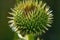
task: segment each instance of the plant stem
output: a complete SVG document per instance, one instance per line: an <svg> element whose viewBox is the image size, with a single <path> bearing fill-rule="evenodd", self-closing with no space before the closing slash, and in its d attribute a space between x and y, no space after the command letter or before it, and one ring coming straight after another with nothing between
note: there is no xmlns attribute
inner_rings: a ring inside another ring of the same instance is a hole
<svg viewBox="0 0 60 40"><path fill-rule="evenodd" d="M35 38L33 34L28 34L24 37L26 37L26 40L34 40Z"/></svg>

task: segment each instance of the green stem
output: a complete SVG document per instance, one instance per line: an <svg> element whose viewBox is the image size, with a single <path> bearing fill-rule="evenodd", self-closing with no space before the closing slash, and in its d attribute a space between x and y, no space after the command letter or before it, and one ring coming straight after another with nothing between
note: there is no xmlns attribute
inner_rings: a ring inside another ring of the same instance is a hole
<svg viewBox="0 0 60 40"><path fill-rule="evenodd" d="M26 37L26 40L34 40L35 38L33 34L28 34L24 37Z"/></svg>

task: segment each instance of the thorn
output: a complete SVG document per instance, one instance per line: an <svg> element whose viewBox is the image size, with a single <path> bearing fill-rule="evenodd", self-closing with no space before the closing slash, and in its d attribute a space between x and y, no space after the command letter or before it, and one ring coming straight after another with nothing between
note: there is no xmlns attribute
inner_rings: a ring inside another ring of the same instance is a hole
<svg viewBox="0 0 60 40"><path fill-rule="evenodd" d="M7 17L10 19L15 19L12 17Z"/></svg>
<svg viewBox="0 0 60 40"><path fill-rule="evenodd" d="M15 21L11 20L9 21L7 22L9 23L13 23Z"/></svg>
<svg viewBox="0 0 60 40"><path fill-rule="evenodd" d="M43 10L46 5L46 3L44 3L42 7Z"/></svg>

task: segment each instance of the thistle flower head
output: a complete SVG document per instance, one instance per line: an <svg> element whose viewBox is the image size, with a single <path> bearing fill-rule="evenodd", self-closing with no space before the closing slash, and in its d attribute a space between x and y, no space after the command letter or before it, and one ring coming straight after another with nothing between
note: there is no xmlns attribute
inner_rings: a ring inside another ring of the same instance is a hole
<svg viewBox="0 0 60 40"><path fill-rule="evenodd" d="M10 27L11 27L13 31L18 32L22 35L28 34L32 34L30 33L35 34L40 34L45 33L45 30L48 30L48 27L51 27L51 23L52 23L53 16L51 12L53 11L49 10L49 7L45 4L47 3L44 3L41 1L38 2L37 0L36 1L30 0L26 0L24 1L20 1L20 3L18 3L12 10L11 8L12 12L13 13L8 13L12 15L12 17L8 17L12 20L9 21L10 25Z"/></svg>

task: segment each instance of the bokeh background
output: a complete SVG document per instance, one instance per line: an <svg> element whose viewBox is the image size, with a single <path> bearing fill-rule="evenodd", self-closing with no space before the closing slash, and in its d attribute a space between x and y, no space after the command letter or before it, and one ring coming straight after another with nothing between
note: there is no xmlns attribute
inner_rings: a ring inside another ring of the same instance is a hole
<svg viewBox="0 0 60 40"><path fill-rule="evenodd" d="M10 15L7 13L11 11L10 8L13 8L16 2L16 0L0 0L0 40L16 40L14 39L15 37L14 38L15 34L8 25L8 20L10 19L6 18ZM48 4L53 11L54 19L54 23L53 23L51 28L49 28L49 30L44 34L42 35L44 36L42 36L44 40L60 40L60 0L42 0L47 3L47 6Z"/></svg>

